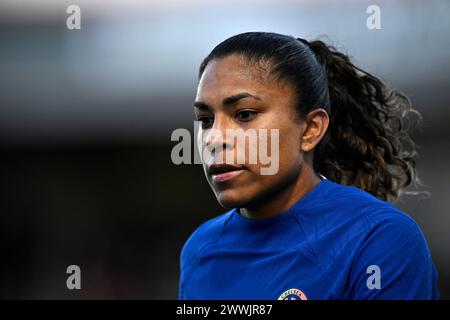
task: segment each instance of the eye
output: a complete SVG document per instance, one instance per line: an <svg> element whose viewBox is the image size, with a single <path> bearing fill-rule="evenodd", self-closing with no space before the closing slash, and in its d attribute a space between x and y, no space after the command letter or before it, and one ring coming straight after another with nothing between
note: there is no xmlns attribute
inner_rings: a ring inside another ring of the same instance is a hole
<svg viewBox="0 0 450 320"><path fill-rule="evenodd" d="M201 121L202 127L202 128L206 128L212 125L213 121L212 117L206 116L199 116L197 119L197 121Z"/></svg>
<svg viewBox="0 0 450 320"><path fill-rule="evenodd" d="M236 118L240 121L246 122L251 120L256 117L257 114L258 113L250 110L242 110L237 113Z"/></svg>

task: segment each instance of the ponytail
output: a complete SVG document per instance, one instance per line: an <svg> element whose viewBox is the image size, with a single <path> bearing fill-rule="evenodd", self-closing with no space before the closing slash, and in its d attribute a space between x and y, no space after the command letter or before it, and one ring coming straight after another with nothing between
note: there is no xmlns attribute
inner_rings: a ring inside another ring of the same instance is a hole
<svg viewBox="0 0 450 320"><path fill-rule="evenodd" d="M306 44L314 53L317 59L324 69L327 75L330 106L330 125L326 136L315 154L314 164L315 170L332 180L343 184L356 186L383 200L394 201L411 184L416 185L420 184L416 172L415 164L416 148L414 143L408 133L410 116L414 114L421 120L420 114L412 108L410 100L402 93L386 85L379 79L367 72L353 65L348 56L319 40L315 40Z"/></svg>

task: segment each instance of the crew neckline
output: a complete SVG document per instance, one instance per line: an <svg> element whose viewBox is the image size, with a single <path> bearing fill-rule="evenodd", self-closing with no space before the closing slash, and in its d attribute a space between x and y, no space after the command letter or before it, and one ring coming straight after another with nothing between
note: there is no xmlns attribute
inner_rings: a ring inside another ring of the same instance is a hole
<svg viewBox="0 0 450 320"><path fill-rule="evenodd" d="M321 193L324 187L333 183L325 177L320 176L324 178L306 194L301 198L292 206L287 210L276 215L272 217L257 219L248 218L240 214L239 208L233 208L233 215L240 221L247 224L254 225L259 225L272 224L279 221L283 220L291 216L296 211L303 207L306 202L310 199Z"/></svg>

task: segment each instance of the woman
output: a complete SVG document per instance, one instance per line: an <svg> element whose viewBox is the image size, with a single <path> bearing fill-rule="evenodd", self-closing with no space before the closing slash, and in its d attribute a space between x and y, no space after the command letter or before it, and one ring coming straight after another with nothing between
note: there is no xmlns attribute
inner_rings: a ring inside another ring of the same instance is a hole
<svg viewBox="0 0 450 320"><path fill-rule="evenodd" d="M384 85L380 80L352 64L347 56L318 40L312 42L274 33L250 32L234 36L217 45L200 66L198 89L194 109L197 120L201 122L199 137L205 174L220 204L231 210L202 224L191 236L184 246L181 255L179 299L438 299L437 274L424 237L418 226L411 218L387 201L394 201L409 185L417 183L414 158L414 145L404 130L405 117L413 111L408 99L399 92ZM276 174L261 174L262 163L236 163L236 157L223 157L226 152L242 152L235 139L224 134L228 130L253 130L265 129L277 131L280 143L269 151L279 153L279 162ZM412 148L409 153L404 148L406 140Z"/></svg>

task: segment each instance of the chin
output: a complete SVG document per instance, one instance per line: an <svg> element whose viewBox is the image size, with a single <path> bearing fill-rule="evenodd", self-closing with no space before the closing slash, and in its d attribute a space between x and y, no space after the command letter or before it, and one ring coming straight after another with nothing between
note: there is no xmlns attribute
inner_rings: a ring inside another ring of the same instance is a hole
<svg viewBox="0 0 450 320"><path fill-rule="evenodd" d="M216 197L220 205L224 207L229 209L236 208L241 208L246 207L246 206L250 201L240 192L236 190L222 190L224 191L220 191L216 192Z"/></svg>

